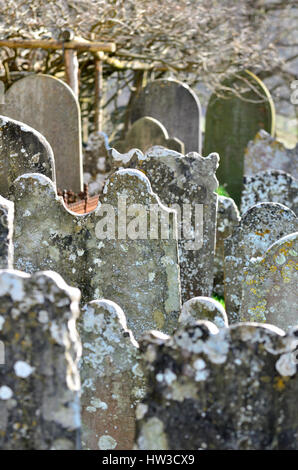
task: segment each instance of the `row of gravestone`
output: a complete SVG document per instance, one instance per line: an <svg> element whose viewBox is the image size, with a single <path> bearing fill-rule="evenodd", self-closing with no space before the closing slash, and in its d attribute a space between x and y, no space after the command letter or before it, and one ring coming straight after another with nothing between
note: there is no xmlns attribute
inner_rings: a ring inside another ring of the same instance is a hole
<svg viewBox="0 0 298 470"><path fill-rule="evenodd" d="M0 270L0 449L68 450L81 448L97 450L118 449L172 450L219 449L298 449L297 395L298 389L297 357L298 333L296 327L286 334L275 326L244 323L227 327L226 317L216 302L204 298L194 299L183 306L177 330L170 337L154 330L145 332L137 343L127 326L124 313L117 304L103 299L86 304L79 313L80 291L69 287L58 274L51 272L30 275L12 270ZM196 319L206 317L205 322Z"/></svg>
<svg viewBox="0 0 298 470"><path fill-rule="evenodd" d="M35 169L31 156L38 147L41 157L37 169L45 173L51 174L52 157L41 137L31 130L15 122L6 119L2 134L7 156L22 149L23 160L16 160L21 166L11 165L8 173L10 182L15 181L8 191L7 181L1 188L2 193L10 192L10 198L15 202L15 217L13 241L15 253L15 267L29 273L44 269L50 269L58 272L72 285L79 287L82 291L84 300L92 300L105 297L117 302L125 311L129 311L128 322L133 331L133 323L143 323L143 329L155 328L167 330L177 316L180 304L180 281L182 302L199 295L210 296L212 292L215 263L215 291L220 294L224 282L223 265L225 272L225 294L227 311L232 321L238 320L243 291L244 275L243 271L253 258L264 255L269 246L284 236L297 231L297 220L293 212L280 204L266 203L255 205L244 215L240 222L236 207L231 199L217 196L214 192L217 186L215 172L218 165L218 157L215 153L204 159L194 152L185 156L157 146L146 154L134 150L124 155L111 148L111 159L114 169L121 168L108 179L100 203L94 213L80 216L66 210L63 201L58 197L52 181L42 174L21 174L27 164L27 172ZM168 236L164 239L158 235L163 219L173 218ZM150 206L155 206L160 214L156 235L153 228L156 215ZM145 237L140 228L142 217L146 219ZM177 217L178 239L172 235ZM108 236L109 229L114 233L113 237ZM217 236L217 247L215 257L215 240ZM142 215L136 205L142 206ZM142 322L137 318L142 312ZM123 220L126 227L120 227ZM219 206L217 217L217 198ZM161 205L171 207L172 211ZM8 157L4 161L10 163Z"/></svg>
<svg viewBox="0 0 298 470"><path fill-rule="evenodd" d="M81 192L83 184L83 172L80 125L80 112L78 103L70 88L60 80L50 76L33 74L13 83L4 96L4 102L0 106L0 114L25 123L43 134L53 148L56 164L57 188ZM220 183L225 184L230 195L239 203L242 185L244 151L248 143L261 128L274 134L274 107L268 91L263 83L255 76L248 71L243 74L230 80L225 89L234 88L239 92L239 87L245 84L242 100L234 94L222 96L212 95L207 109L204 148L204 156L216 150L221 156L221 162L218 173ZM153 144L165 146L180 153L201 152L202 147L201 128L201 109L198 97L188 86L175 80L161 79L150 83L135 96L130 110L129 121L131 126L125 141L119 144L118 151L127 151L134 146L145 152ZM87 175L95 171L97 163L90 169L87 161L85 169Z"/></svg>

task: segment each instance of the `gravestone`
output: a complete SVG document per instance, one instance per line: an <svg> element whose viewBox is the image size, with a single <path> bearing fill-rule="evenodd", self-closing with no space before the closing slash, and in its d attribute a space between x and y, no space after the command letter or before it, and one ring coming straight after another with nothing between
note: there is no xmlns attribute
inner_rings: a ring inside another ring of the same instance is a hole
<svg viewBox="0 0 298 470"><path fill-rule="evenodd" d="M101 193L104 185L104 182L111 170L110 165L109 151L110 147L107 135L103 132L96 132L89 133L87 144L83 148L84 183L88 184L88 191L90 196L96 195Z"/></svg>
<svg viewBox="0 0 298 470"><path fill-rule="evenodd" d="M244 186L241 199L241 209L242 213L246 212L250 207L260 202L276 202L284 205L290 208L297 216L298 212L298 180L293 178L291 175L279 170L269 170L252 175L244 177Z"/></svg>
<svg viewBox="0 0 298 470"><path fill-rule="evenodd" d="M117 151L126 152L133 148L139 149L143 152L145 152L154 145L162 146L174 150L180 153L184 153L184 144L179 139L173 138L170 139L166 128L158 120L148 116L144 116L134 122L125 137L125 140L117 144Z"/></svg>
<svg viewBox="0 0 298 470"><path fill-rule="evenodd" d="M123 169L111 175L104 188L104 196L101 200L102 204L86 222L86 227L91 235L86 244L88 266L92 267L90 287L94 299L107 298L117 303L123 310L126 316L128 325L137 339L144 330L157 329L171 334L176 327L181 307L177 236L176 213L162 205L152 190L149 180L142 172L132 169ZM115 213L115 227L108 222ZM111 230L107 239L104 232Z"/></svg>
<svg viewBox="0 0 298 470"><path fill-rule="evenodd" d="M157 119L166 129L171 138L175 137L185 144L185 152L201 152L201 108L199 100L196 94L185 84L176 80L168 79L158 79L147 84L133 100L132 107L130 114L130 122L131 124L143 117L148 116Z"/></svg>
<svg viewBox="0 0 298 470"><path fill-rule="evenodd" d="M13 189L13 198L15 205L15 227L14 231L15 267L28 273L47 269L56 270L70 284L81 289L83 302L104 298L108 298L119 304L126 314L129 327L137 338L143 330L152 328L172 332L176 326L181 305L180 300L180 287L176 230L176 213L162 206L152 191L149 181L143 173L135 170L121 170L110 177L105 186L103 198L92 213L80 216L67 210L61 197L57 197L54 186L50 180L42 175L23 175L16 180ZM165 231L166 239L162 239L158 231L162 226L163 219L169 223ZM149 224L152 216L152 234ZM47 217L43 216L46 207ZM142 238L144 231L147 238ZM154 222L158 223L156 228Z"/></svg>
<svg viewBox="0 0 298 470"><path fill-rule="evenodd" d="M55 164L52 150L46 139L38 132L26 125L22 123L0 115L0 195L7 197L10 186L17 177L25 173L41 173L49 177L55 182Z"/></svg>
<svg viewBox="0 0 298 470"><path fill-rule="evenodd" d="M298 425L297 402L298 384L297 361L294 350L297 354L297 330L287 335L281 330L272 326L264 326L257 324L240 324L225 328L214 334L206 321L195 325L182 326L172 337L159 337L154 332L148 333L141 339L140 346L144 356L144 366L149 385L146 396L138 406L136 448L143 450L288 450L298 449Z"/></svg>
<svg viewBox="0 0 298 470"><path fill-rule="evenodd" d="M214 258L217 196L214 192L217 188L218 184L215 174L218 164L219 158L217 154L212 154L204 158L196 153L190 153L185 156L162 147L154 146L145 155L135 148L126 154L121 154L114 149L110 150L115 165L132 168L136 167L147 175L151 183L153 191L160 197L162 203L178 211L179 238L178 242L182 297L183 302L193 297L200 296L211 296L213 284L213 264Z"/></svg>
<svg viewBox="0 0 298 470"><path fill-rule="evenodd" d="M5 104L0 106L0 114L25 123L40 132L47 139L53 150L55 158L57 185L61 190L72 190L77 193L83 190L83 174L82 161L81 138L80 107L72 90L66 83L49 75L33 74L14 82L5 94Z"/></svg>
<svg viewBox="0 0 298 470"><path fill-rule="evenodd" d="M58 274L50 272L31 275L11 270L0 270L0 340L5 346L5 364L0 366L0 449L5 450L72 450L80 448L80 407L79 400L80 380L77 363L81 352L81 346L76 329L75 322L79 314L78 306L80 295L79 291L68 286Z"/></svg>
<svg viewBox="0 0 298 470"><path fill-rule="evenodd" d="M233 93L227 92L222 95L213 94L210 99L207 107L204 146L203 154L207 155L211 152L217 152L220 156L220 164L217 175L220 184L225 186L226 190L238 205L240 201L242 186L244 153L249 141L254 138L256 134L260 129L264 129L272 134L274 133L275 117L274 105L269 92L262 81L250 72L245 71L242 79L238 78L229 80L224 84L229 87L242 90L242 98L240 98Z"/></svg>
<svg viewBox="0 0 298 470"><path fill-rule="evenodd" d="M183 304L180 317L179 318L179 323L184 324L192 324L199 320L204 320L209 321L213 323L219 328L228 327L228 321L226 313L221 303L212 298L206 297L196 297L189 300Z"/></svg>
<svg viewBox="0 0 298 470"><path fill-rule="evenodd" d="M219 195L218 198L217 219L216 234L216 247L214 261L214 277L213 292L217 295L223 297L224 295L224 239L231 235L234 227L239 223L240 217L238 209L234 201L230 198Z"/></svg>
<svg viewBox="0 0 298 470"><path fill-rule="evenodd" d="M254 139L248 143L244 156L244 175L247 176L253 175L260 172L268 170L280 170L290 174L297 179L298 177L298 145L293 149L287 149L283 144L272 137L269 133L262 129L257 134Z"/></svg>
<svg viewBox="0 0 298 470"><path fill-rule="evenodd" d="M298 221L294 213L286 207L276 203L259 203L248 210L243 216L240 222L234 229L232 235L224 240L225 266L225 304L230 324L239 321L239 317L241 302L242 290L244 283L244 269L249 265L251 258L255 258L263 255L270 245L280 238L297 230L298 225Z"/></svg>
<svg viewBox="0 0 298 470"><path fill-rule="evenodd" d="M144 395L144 389L145 385L142 371L139 364L140 360L138 346L132 335L131 331L127 329L125 315L118 305L111 301L103 299L91 302L82 309L79 327L83 348L82 358L80 364L82 387L81 405L82 413L82 444L84 449L101 450L111 449L120 450L132 450L135 434L135 413L136 405Z"/></svg>
<svg viewBox="0 0 298 470"><path fill-rule="evenodd" d="M282 238L271 245L261 259L253 260L244 274L244 283L240 315L241 321L254 321L271 323L285 330L298 324L298 310L297 293L298 271L298 231Z"/></svg>
<svg viewBox="0 0 298 470"><path fill-rule="evenodd" d="M13 269L13 232L14 210L14 205L11 201L7 200L0 196L0 269Z"/></svg>

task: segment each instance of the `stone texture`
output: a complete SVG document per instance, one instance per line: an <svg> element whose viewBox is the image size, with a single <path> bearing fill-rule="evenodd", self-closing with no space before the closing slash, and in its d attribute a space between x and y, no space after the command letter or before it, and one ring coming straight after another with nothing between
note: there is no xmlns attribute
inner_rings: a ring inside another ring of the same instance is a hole
<svg viewBox="0 0 298 470"><path fill-rule="evenodd" d="M66 285L62 278L54 272L40 273L31 276L17 271L0 270L0 340L5 344L5 364L0 367L0 449L5 450L71 450L80 448L80 409L79 400L80 380L77 364L81 351L81 346L76 329L76 319L79 314L78 304L80 296L79 291Z"/></svg>
<svg viewBox="0 0 298 470"><path fill-rule="evenodd" d="M213 262L214 258L217 196L214 192L217 188L218 184L215 174L218 164L219 158L217 154L212 154L205 158L196 153L190 153L185 156L162 147L155 146L144 155L140 150L132 150L128 153L123 155L112 149L111 154L115 164L119 166L136 167L144 172L150 180L153 190L165 205L181 211L180 222L183 222L183 217L188 220L187 214L191 209L192 232L185 235L183 228L187 228L187 224L182 224L180 231L181 235L179 242L179 257L182 297L183 302L195 296L211 296L213 284ZM194 216L197 208L197 217ZM197 233L194 239L193 232ZM191 237L193 241L187 237Z"/></svg>
<svg viewBox="0 0 298 470"><path fill-rule="evenodd" d="M0 115L0 195L7 197L10 186L17 177L25 173L41 173L49 177L55 182L55 164L52 150L46 139L38 132L26 125L22 123Z"/></svg>
<svg viewBox="0 0 298 470"><path fill-rule="evenodd" d="M14 204L0 196L0 269L13 269L13 232L14 210Z"/></svg>
<svg viewBox="0 0 298 470"><path fill-rule="evenodd" d="M82 310L79 326L79 330L83 347L83 352L80 367L82 386L81 406L82 410L82 444L84 449L101 450L107 449L124 450L131 450L134 442L136 422L135 415L136 405L145 394L145 386L143 373L140 367L140 356L137 343L134 339L131 331L127 329L125 315L118 305L108 300L103 299L88 303Z"/></svg>
<svg viewBox="0 0 298 470"><path fill-rule="evenodd" d="M179 323L184 324L191 324L195 323L199 320L205 320L209 321L213 323L219 328L228 327L228 321L226 313L221 303L212 298L206 297L196 297L189 300L183 304L181 314L179 318Z"/></svg>
<svg viewBox="0 0 298 470"><path fill-rule="evenodd" d="M224 240L225 264L225 304L230 324L239 321L239 317L242 293L242 289L244 284L244 269L249 265L251 258L255 258L263 255L270 245L280 238L297 230L298 223L297 219L292 211L284 206L276 203L260 203L250 208L243 216L239 224L235 227L231 236Z"/></svg>
<svg viewBox="0 0 298 470"><path fill-rule="evenodd" d="M124 138L126 139L116 145L117 150L121 152L128 152L130 149L135 148L139 149L143 152L145 152L155 145L162 146L179 152L184 154L184 144L178 139L172 138L170 139L166 128L158 120L148 116L144 116L134 122Z"/></svg>
<svg viewBox="0 0 298 470"><path fill-rule="evenodd" d="M214 277L213 292L217 295L223 297L224 295L224 239L231 235L234 227L239 223L240 217L238 209L234 201L230 198L219 195L218 198L217 219L216 234L216 247L214 261Z"/></svg>
<svg viewBox="0 0 298 470"><path fill-rule="evenodd" d="M256 134L261 128L273 134L275 117L274 105L269 92L263 83L254 75L249 72L244 72L244 79L248 85L242 99L229 92L223 97L213 94L208 104L206 118L206 124L203 155L207 155L211 152L218 152L220 156L220 165L217 174L220 184L224 185L229 194L235 201L239 205L240 201L242 186L244 153L249 141L254 138ZM237 79L233 79L226 82L227 87L243 87L243 80Z"/></svg>
<svg viewBox="0 0 298 470"><path fill-rule="evenodd" d="M244 274L244 283L240 315L241 321L254 321L271 323L285 330L298 324L298 309L297 294L298 272L298 232L297 232L284 237L272 244L261 259L253 260Z"/></svg>
<svg viewBox="0 0 298 470"><path fill-rule="evenodd" d="M271 169L280 170L290 174L297 179L298 177L298 145L293 149L287 149L282 143L278 141L262 128L257 134L253 140L249 142L244 155L244 175L251 175Z"/></svg>
<svg viewBox="0 0 298 470"><path fill-rule="evenodd" d="M61 190L65 189L80 192L83 188L83 176L81 142L80 108L77 100L71 88L61 80L48 75L37 74L39 75L30 75L13 83L5 95L5 104L0 106L0 114L25 123L38 131L47 139L53 150L55 158L57 185Z"/></svg>
<svg viewBox="0 0 298 470"><path fill-rule="evenodd" d="M180 309L180 290L177 241L176 232L176 213L163 206L152 192L149 181L143 173L135 170L121 170L110 177L105 186L103 196L95 211L86 215L76 215L67 210L61 197L57 197L54 186L49 179L41 175L32 174L19 177L14 184L15 220L14 240L16 267L29 273L44 269L56 270L70 284L81 289L84 302L104 298L108 298L119 304L127 316L128 324L136 337L144 330L152 328L172 332L176 326ZM142 233L138 234L138 222L146 219L146 230L151 208L151 204L157 209L160 218L170 218L169 239L142 239ZM105 232L113 222L113 215L115 215L115 232L104 239L105 234L99 235L101 227ZM123 232L122 221L127 208L127 235ZM136 206L129 209L132 204L139 204L143 207ZM45 208L48 216L44 217Z"/></svg>
<svg viewBox="0 0 298 470"><path fill-rule="evenodd" d="M171 138L175 137L185 144L185 152L201 152L201 108L199 100L196 94L184 83L170 79L160 79L148 83L135 98L133 102L130 118L131 124L145 116L149 116L158 120L166 128L168 133Z"/></svg>
<svg viewBox="0 0 298 470"><path fill-rule="evenodd" d="M260 202L277 202L290 208L297 216L298 212L298 180L293 178L291 175L279 170L266 170L268 171L261 172L251 176L244 177L244 186L241 199L241 212L244 213L252 206Z"/></svg>
<svg viewBox="0 0 298 470"><path fill-rule="evenodd" d="M257 324L241 324L215 331L211 329L209 322L202 322L195 325L184 326L171 337L160 337L152 332L145 334L140 343L148 378L148 391L145 398L137 409L138 415L136 445L137 449L180 450L283 450L298 449L298 425L297 404L298 382L297 366L294 351L297 346L297 330L287 335L281 330L272 326L264 326Z"/></svg>

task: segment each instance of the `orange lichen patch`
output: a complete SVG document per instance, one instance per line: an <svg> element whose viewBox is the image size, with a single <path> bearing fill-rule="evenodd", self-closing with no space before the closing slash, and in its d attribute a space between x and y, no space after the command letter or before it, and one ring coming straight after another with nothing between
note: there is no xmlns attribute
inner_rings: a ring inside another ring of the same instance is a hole
<svg viewBox="0 0 298 470"><path fill-rule="evenodd" d="M287 380L288 382L288 377L276 377L274 383L274 387L277 391L281 391L285 389L286 385Z"/></svg>
<svg viewBox="0 0 298 470"><path fill-rule="evenodd" d="M266 229L266 230L263 231L265 232L257 232L256 230L255 234L259 236L264 237L265 235L270 233L270 230Z"/></svg>

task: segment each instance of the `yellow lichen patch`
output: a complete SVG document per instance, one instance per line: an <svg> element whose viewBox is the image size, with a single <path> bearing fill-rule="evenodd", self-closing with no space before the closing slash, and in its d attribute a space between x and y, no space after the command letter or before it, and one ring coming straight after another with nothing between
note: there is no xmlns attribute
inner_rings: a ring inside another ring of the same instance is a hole
<svg viewBox="0 0 298 470"><path fill-rule="evenodd" d="M164 316L162 312L158 310L155 310L153 313L153 318L156 325L157 329L162 329L164 325L165 321Z"/></svg>
<svg viewBox="0 0 298 470"><path fill-rule="evenodd" d="M269 272L274 272L278 269L277 268L275 265L271 265L273 266L270 266L269 270L271 271Z"/></svg>
<svg viewBox="0 0 298 470"><path fill-rule="evenodd" d="M274 387L277 391L281 391L285 389L286 385L286 383L289 379L289 377L276 377L274 381Z"/></svg>

